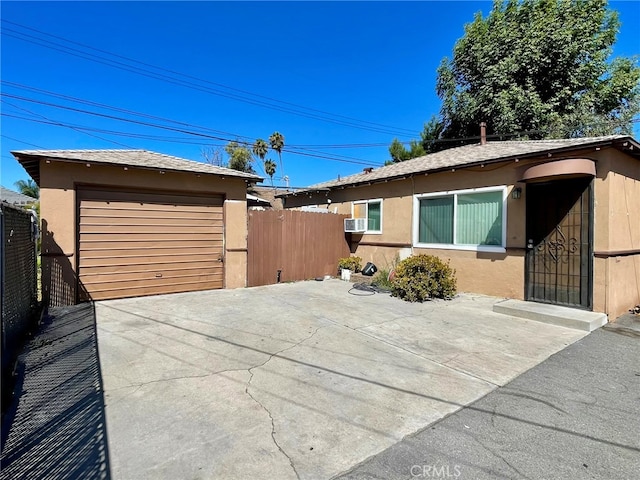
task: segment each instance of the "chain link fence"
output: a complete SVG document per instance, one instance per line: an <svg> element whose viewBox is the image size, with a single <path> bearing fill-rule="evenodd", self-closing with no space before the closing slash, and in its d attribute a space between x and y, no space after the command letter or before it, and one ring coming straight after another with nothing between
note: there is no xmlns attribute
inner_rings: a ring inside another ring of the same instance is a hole
<svg viewBox="0 0 640 480"><path fill-rule="evenodd" d="M24 343L26 334L37 322L37 258L36 245L38 232L37 221L32 213L2 202L0 220L0 252L1 262L0 266L1 288L1 325L3 412L5 404L5 394L10 384L13 364Z"/></svg>

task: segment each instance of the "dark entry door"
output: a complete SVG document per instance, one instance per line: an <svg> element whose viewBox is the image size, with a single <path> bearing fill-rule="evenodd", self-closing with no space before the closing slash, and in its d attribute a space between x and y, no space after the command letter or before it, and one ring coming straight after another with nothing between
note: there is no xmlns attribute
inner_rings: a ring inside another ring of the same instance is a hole
<svg viewBox="0 0 640 480"><path fill-rule="evenodd" d="M563 305L588 309L592 307L591 289L592 279L592 194L591 177L527 185L527 235L526 272L526 300Z"/></svg>

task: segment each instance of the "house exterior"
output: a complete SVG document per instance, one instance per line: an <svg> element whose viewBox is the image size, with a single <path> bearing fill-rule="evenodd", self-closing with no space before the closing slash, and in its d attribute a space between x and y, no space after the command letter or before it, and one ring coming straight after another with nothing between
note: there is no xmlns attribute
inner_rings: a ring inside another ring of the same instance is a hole
<svg viewBox="0 0 640 480"><path fill-rule="evenodd" d="M457 273L459 290L568 306L604 312L614 319L640 301L640 143L628 136L601 137L536 141L485 142L451 149L320 184L283 195L286 209L315 205L365 220L350 223L349 227L360 231L349 233L352 253L383 268L391 268L396 261L412 254L428 253L449 261Z"/></svg>
<svg viewBox="0 0 640 480"><path fill-rule="evenodd" d="M89 299L94 300L222 288L246 287L247 263L247 186L263 179L254 175L143 150L33 150L11 152L40 187L40 209L42 224L42 265L43 298L48 305L66 305Z"/></svg>

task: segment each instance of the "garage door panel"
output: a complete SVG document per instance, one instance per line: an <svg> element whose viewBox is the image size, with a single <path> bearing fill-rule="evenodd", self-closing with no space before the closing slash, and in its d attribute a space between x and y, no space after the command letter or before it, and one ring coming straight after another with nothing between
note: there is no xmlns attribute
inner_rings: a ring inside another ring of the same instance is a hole
<svg viewBox="0 0 640 480"><path fill-rule="evenodd" d="M223 242L222 235L219 235L216 240L195 240L183 238L179 240L152 240L150 239L141 241L129 240L116 241L84 240L80 248L80 252L105 249L110 250L114 250L132 248L168 248L178 250L200 247L209 247L222 249Z"/></svg>
<svg viewBox="0 0 640 480"><path fill-rule="evenodd" d="M215 282L221 280L220 275L197 275L185 277L171 277L154 279L120 280L111 282L87 283L82 282L84 286L92 295L95 293L104 293L108 291L122 292L131 289L161 287L180 286L188 284L191 285L199 285L203 286L210 285Z"/></svg>
<svg viewBox="0 0 640 480"><path fill-rule="evenodd" d="M115 256L119 258L138 257L151 257L171 255L172 257L178 251L189 251L198 256L207 255L217 258L221 250L222 242L218 242L218 245L207 245L198 247L182 245L181 250L179 250L174 247L168 247L163 246L139 248L131 248L131 246L124 247L100 248L87 248L80 251L80 261L91 258L111 258Z"/></svg>
<svg viewBox="0 0 640 480"><path fill-rule="evenodd" d="M90 233L80 232L81 237L85 240L92 241L103 241L123 243L134 242L156 242L164 240L171 240L182 241L186 238L189 240L201 240L206 241L212 238L211 233L165 233L161 232L139 233L132 234L112 233ZM217 235L221 236L221 232Z"/></svg>
<svg viewBox="0 0 640 480"><path fill-rule="evenodd" d="M170 269L175 268L196 268L200 266L207 268L214 268L222 262L218 261L218 257L210 255L198 257L191 257L183 255L178 257L155 257L141 258L133 260L126 258L114 258L110 259L98 258L88 258L82 262L82 271L80 275L91 273L96 269L101 269L105 272L111 272L116 273L120 271L125 272L130 272L142 270L147 270L160 271L164 268Z"/></svg>
<svg viewBox="0 0 640 480"><path fill-rule="evenodd" d="M143 202L111 201L100 201L82 200L81 208L88 213L93 211L106 210L120 212L160 212L176 214L185 213L192 213L201 214L204 212L222 212L222 205L192 205L163 203Z"/></svg>
<svg viewBox="0 0 640 480"><path fill-rule="evenodd" d="M135 234L146 234L150 233L155 234L156 232L165 233L178 233L184 236L189 236L193 233L216 234L222 234L222 226L206 226L198 225L184 226L166 225L162 226L142 225L80 225L80 234L86 233L91 234L91 233L122 234L126 235Z"/></svg>
<svg viewBox="0 0 640 480"><path fill-rule="evenodd" d="M117 289L93 292L89 297L82 299L91 300L102 300L118 298L124 298L164 294L188 292L210 290L217 287L211 287L209 284L195 283L188 283L168 285L169 286L157 285L144 287Z"/></svg>
<svg viewBox="0 0 640 480"><path fill-rule="evenodd" d="M209 195L197 196L186 194L174 194L162 192L137 192L119 191L107 189L89 188L81 188L78 192L78 197L81 201L83 205L91 205L108 202L109 203L118 203L124 205L146 203L162 205L174 205L181 208L192 206L200 206L211 207L223 205L223 198L219 195Z"/></svg>
<svg viewBox="0 0 640 480"><path fill-rule="evenodd" d="M199 269L193 269L169 271L164 271L159 278L153 271L143 272L120 272L116 274L87 274L81 276L81 281L85 287L89 285L98 289L110 289L121 286L125 286L133 282L144 282L149 285L167 285L174 281L179 282L184 282L188 281L189 283L205 281L206 282L214 278L221 278L223 273L221 269L215 270L203 268Z"/></svg>
<svg viewBox="0 0 640 480"><path fill-rule="evenodd" d="M173 209L154 209L154 210L143 208L121 208L111 205L104 205L100 207L88 208L83 205L81 209L81 214L83 218L92 217L105 217L132 218L211 218L222 219L223 212L221 207L214 207L204 210L200 208L196 210L192 209L188 211Z"/></svg>
<svg viewBox="0 0 640 480"><path fill-rule="evenodd" d="M192 198L186 195L141 194L118 192L79 190L79 249L78 256L79 280L91 299L119 298L143 295L223 288L224 266L221 260L223 252L223 229L222 198Z"/></svg>
<svg viewBox="0 0 640 480"><path fill-rule="evenodd" d="M124 217L100 215L101 216L83 216L81 226L110 226L114 225L129 226L133 225L148 226L176 226L185 227L196 226L209 227L219 225L223 217L215 218L210 216L198 218L187 218L176 216L152 217Z"/></svg>

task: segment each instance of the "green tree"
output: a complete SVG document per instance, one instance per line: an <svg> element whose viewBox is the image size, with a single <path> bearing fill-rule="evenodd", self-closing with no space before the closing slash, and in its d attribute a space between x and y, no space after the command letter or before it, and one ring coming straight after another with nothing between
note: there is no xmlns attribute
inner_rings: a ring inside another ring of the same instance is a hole
<svg viewBox="0 0 640 480"><path fill-rule="evenodd" d="M253 153L260 158L260 160L264 161L265 157L268 152L269 146L265 140L259 138L255 141L253 146L252 149Z"/></svg>
<svg viewBox="0 0 640 480"><path fill-rule="evenodd" d="M389 147L389 152L392 160L385 162L388 164L397 163L421 156L425 155L426 153L423 147L417 140L412 140L407 149L396 137Z"/></svg>
<svg viewBox="0 0 640 480"><path fill-rule="evenodd" d="M231 141L225 147L225 151L229 157L228 168L248 173L255 174L255 171L252 164L253 159L250 151L248 147L236 141Z"/></svg>
<svg viewBox="0 0 640 480"><path fill-rule="evenodd" d="M424 124L422 132L420 132L420 140L411 140L408 150L396 137L392 142L388 149L392 160L386 162L386 164L396 163L418 157L441 150L448 145L437 142L441 137L443 124L434 115L430 120Z"/></svg>
<svg viewBox="0 0 640 480"><path fill-rule="evenodd" d="M465 34L455 43L452 59L444 58L438 68L437 93L442 100L441 111L444 138L478 136L480 122L487 121L488 133L501 135L527 131L530 138L551 138L632 132L632 119L640 110L640 69L635 60L624 58L609 60L619 27L618 14L608 9L606 0L496 0L487 18L478 13L473 21L465 26Z"/></svg>
<svg viewBox="0 0 640 480"><path fill-rule="evenodd" d="M268 159L264 161L264 169L267 175L269 175L271 182L272 187L274 186L273 179L273 175L275 174L276 170L276 164L272 160Z"/></svg>
<svg viewBox="0 0 640 480"><path fill-rule="evenodd" d="M278 153L279 160L281 172L284 172L282 162L281 154L285 144L285 139L283 135L276 131L269 138L270 144L272 149Z"/></svg>
<svg viewBox="0 0 640 480"><path fill-rule="evenodd" d="M36 199L40 198L39 197L39 188L37 184L30 179L26 180L17 180L14 184L20 193Z"/></svg>

